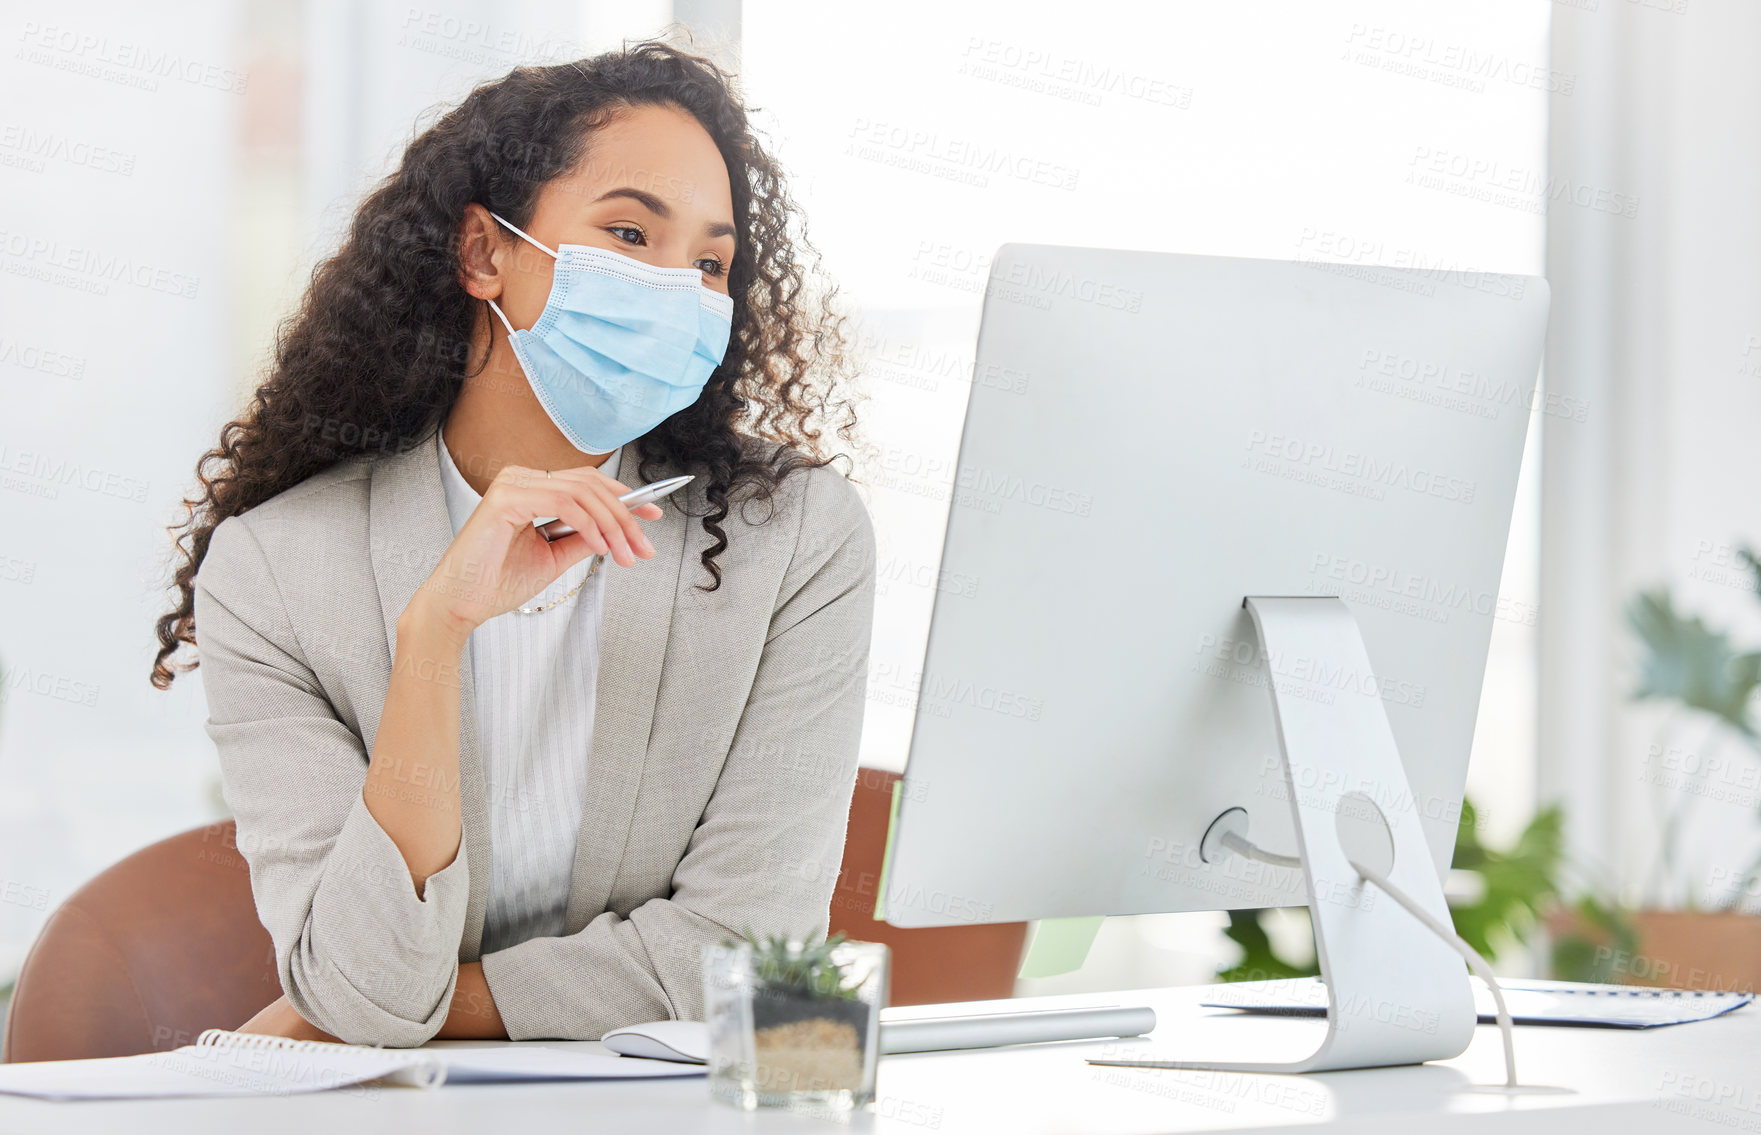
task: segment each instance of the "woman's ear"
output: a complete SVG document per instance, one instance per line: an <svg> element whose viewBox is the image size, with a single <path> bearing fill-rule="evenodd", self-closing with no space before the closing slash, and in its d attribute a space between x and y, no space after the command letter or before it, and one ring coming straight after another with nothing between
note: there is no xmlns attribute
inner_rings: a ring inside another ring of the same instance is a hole
<svg viewBox="0 0 1761 1135"><path fill-rule="evenodd" d="M469 295L480 300L496 299L503 293L504 281L495 254L503 242L500 227L485 207L475 202L466 205L464 218L461 222L458 235L460 284Z"/></svg>

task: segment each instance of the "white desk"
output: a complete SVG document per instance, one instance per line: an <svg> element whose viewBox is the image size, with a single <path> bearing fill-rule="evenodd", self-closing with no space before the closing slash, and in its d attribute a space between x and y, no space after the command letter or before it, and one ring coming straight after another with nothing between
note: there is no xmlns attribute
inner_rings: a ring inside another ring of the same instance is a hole
<svg viewBox="0 0 1761 1135"><path fill-rule="evenodd" d="M1101 1052L1155 1049L1214 1055L1299 1048L1316 1035L1316 1021L1244 1017L1198 1007L1200 986L1083 997L1021 999L1016 1007L1130 1001L1156 1007L1159 1027L1151 1038L885 1057L880 1070L878 1103L846 1121L770 1112L744 1113L709 1100L703 1078L660 1081L451 1086L430 1092L399 1088L360 1089L269 1099L190 1100L59 1103L0 1097L0 1132L127 1132L131 1135L340 1135L363 1132L572 1134L578 1132L753 1132L1018 1133L1249 1131L1320 1125L1339 1130L1440 1135L1466 1129L1521 1133L1761 1131L1761 1007L1750 1006L1712 1021L1645 1031L1562 1028L1518 1028L1519 1076L1527 1083L1574 1087L1576 1094L1509 1098L1462 1090L1503 1079L1498 1030L1482 1025L1464 1056L1435 1065L1293 1077L1097 1067L1083 1059ZM566 1045L601 1050L594 1041Z"/></svg>

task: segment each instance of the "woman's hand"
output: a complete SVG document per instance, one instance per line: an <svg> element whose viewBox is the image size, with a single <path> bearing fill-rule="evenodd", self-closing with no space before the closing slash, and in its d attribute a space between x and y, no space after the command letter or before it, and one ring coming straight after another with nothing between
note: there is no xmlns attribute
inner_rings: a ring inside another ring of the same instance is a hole
<svg viewBox="0 0 1761 1135"><path fill-rule="evenodd" d="M310 1040L334 1043L342 1043L338 1038L312 1025L293 1010L284 994L260 1011L247 1022L234 1031L285 1037L298 1040Z"/></svg>
<svg viewBox="0 0 1761 1135"><path fill-rule="evenodd" d="M442 624L461 634L527 601L573 566L592 554L609 555L620 567L655 554L636 518L658 519L663 513L653 502L631 509L616 499L630 488L591 466L549 472L511 465L501 469L419 593ZM552 516L568 523L576 532L551 542L533 527L533 520Z"/></svg>

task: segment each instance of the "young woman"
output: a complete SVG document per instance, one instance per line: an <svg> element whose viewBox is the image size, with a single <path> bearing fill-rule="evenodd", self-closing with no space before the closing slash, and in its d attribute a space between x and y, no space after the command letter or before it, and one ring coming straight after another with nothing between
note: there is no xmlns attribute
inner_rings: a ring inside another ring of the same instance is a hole
<svg viewBox="0 0 1761 1135"><path fill-rule="evenodd" d="M365 199L340 250L318 268L250 407L197 466L202 488L179 535L178 607L159 621L156 686L191 666L176 654L199 640L209 721L260 917L272 936L283 995L243 1026L249 1031L405 1047L437 1037L594 1038L623 1023L701 1015L699 948L725 934L750 930L823 938L842 847L863 711L875 573L873 529L857 493L824 452L827 429L852 440L841 320L808 300L779 169L754 138L728 76L707 60L658 42L572 64L519 70L478 90L410 145L397 172ZM623 506L628 488L683 473L695 478L661 505ZM575 530L552 541L536 525L553 517Z"/></svg>

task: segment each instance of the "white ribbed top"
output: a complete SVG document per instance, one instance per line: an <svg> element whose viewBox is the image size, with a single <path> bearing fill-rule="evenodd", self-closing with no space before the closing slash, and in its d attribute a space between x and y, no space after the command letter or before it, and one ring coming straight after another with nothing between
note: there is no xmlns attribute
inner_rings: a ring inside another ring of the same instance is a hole
<svg viewBox="0 0 1761 1135"><path fill-rule="evenodd" d="M603 604L603 567L572 600L532 616L511 611L482 623L469 637L480 753L485 776L493 853L481 952L487 954L537 937L562 935L590 757ZM456 467L442 435L438 446L447 507L455 535L481 500ZM579 583L597 557L588 557L521 606L549 603ZM614 451L600 469L616 478L622 450Z"/></svg>

